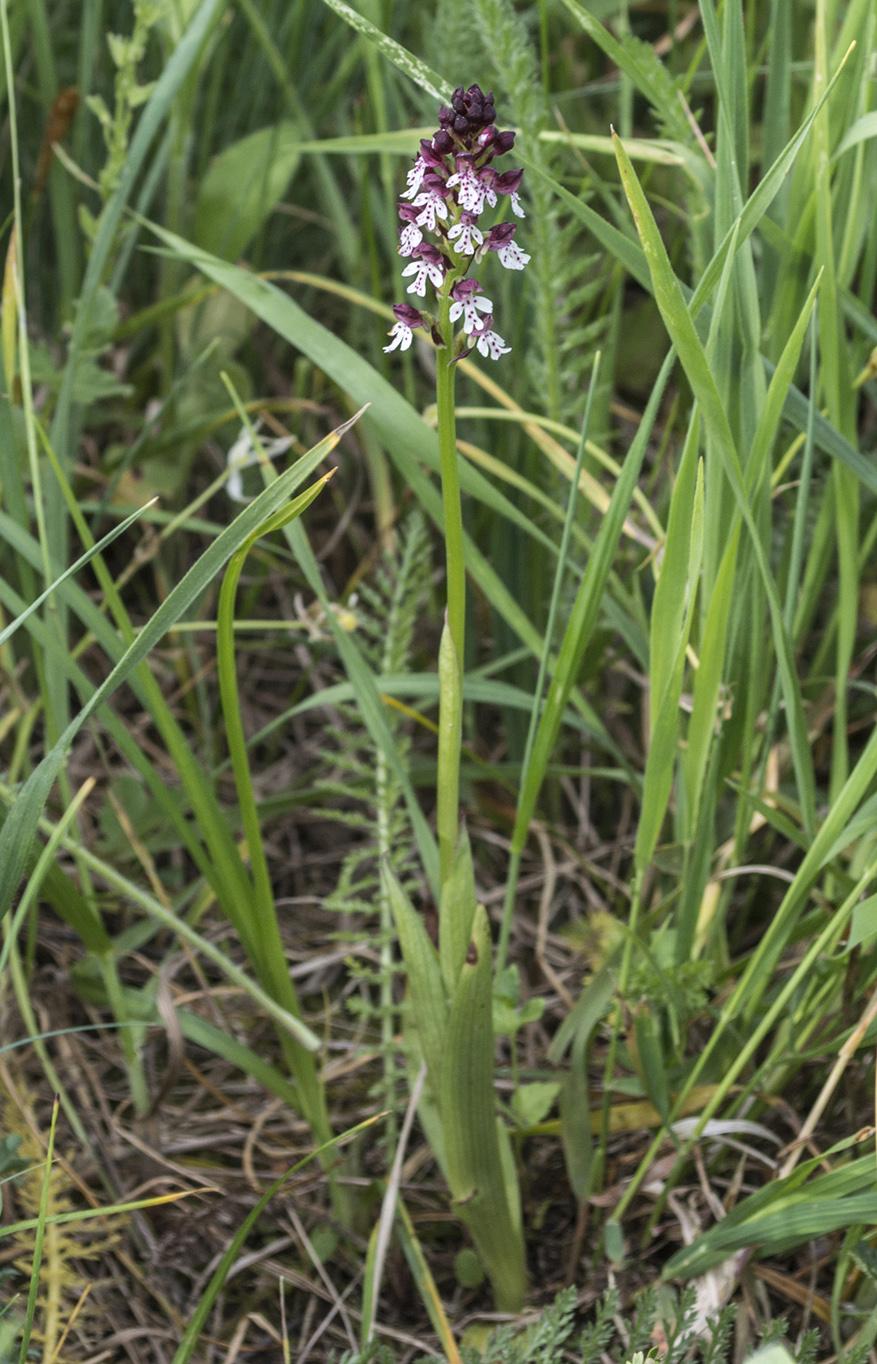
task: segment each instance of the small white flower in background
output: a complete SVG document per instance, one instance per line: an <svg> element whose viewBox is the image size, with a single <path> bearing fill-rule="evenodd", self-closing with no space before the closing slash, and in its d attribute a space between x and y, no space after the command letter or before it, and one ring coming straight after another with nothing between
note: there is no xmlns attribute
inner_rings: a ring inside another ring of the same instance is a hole
<svg viewBox="0 0 877 1364"><path fill-rule="evenodd" d="M259 462L260 454L255 449L249 428L243 427L238 437L227 452L226 463L229 473L226 483L226 493L232 501L240 503L254 500L245 496L243 490L242 470ZM287 451L293 443L294 437L290 436L260 442L264 456L272 460ZM256 422L255 429L258 433L260 423Z"/></svg>

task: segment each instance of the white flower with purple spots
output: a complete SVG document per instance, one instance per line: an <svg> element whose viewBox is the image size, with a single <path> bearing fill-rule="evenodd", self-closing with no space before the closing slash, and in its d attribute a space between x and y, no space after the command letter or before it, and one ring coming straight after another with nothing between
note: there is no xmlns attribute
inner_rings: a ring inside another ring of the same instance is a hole
<svg viewBox="0 0 877 1364"><path fill-rule="evenodd" d="M468 336L481 329L489 319L480 314L491 315L493 310L492 301L480 293L480 285L473 279L458 282L452 289L452 300L449 316L453 323L462 315L464 331Z"/></svg>
<svg viewBox="0 0 877 1364"><path fill-rule="evenodd" d="M482 244L484 239L483 234L473 221L465 221L473 215L464 214L460 222L451 227L447 237L455 243L453 249L455 253L468 256L474 255L476 248Z"/></svg>
<svg viewBox="0 0 877 1364"><path fill-rule="evenodd" d="M384 347L384 352L388 353L398 348L404 351L411 346L413 338L413 329L424 325L423 315L411 305L403 304L394 306L393 311L396 320L395 324L389 333L391 340L390 344Z"/></svg>
<svg viewBox="0 0 877 1364"><path fill-rule="evenodd" d="M514 242L516 227L511 221L488 227L478 221L487 204L495 209L501 195L508 197L514 218L525 217L519 193L524 171L518 168L500 173L496 162L514 147L515 132L497 130L493 95L473 86L466 90L459 86L448 104L439 110L439 129L429 138L421 138L420 151L407 174L407 186L398 209L400 218L399 255L410 260L402 272L408 294L425 298L428 282L434 286L442 306L443 322L404 303L393 308L396 320L385 352L410 349L415 328L424 326L437 347L450 352L450 364L477 347L481 355L497 360L511 349L493 328L493 306L469 271L493 251L505 269L521 272L532 258Z"/></svg>
<svg viewBox="0 0 877 1364"><path fill-rule="evenodd" d="M434 190L418 195L414 202L415 206L423 209L415 221L417 226L424 227L431 232L436 232L436 217L446 221L448 214L448 207L442 195Z"/></svg>
<svg viewBox="0 0 877 1364"><path fill-rule="evenodd" d="M513 270L523 270L532 257L523 251L511 240L509 243L498 248L497 254L504 267Z"/></svg>
<svg viewBox="0 0 877 1364"><path fill-rule="evenodd" d="M398 347L403 351L408 349L411 346L413 338L413 331L407 324L401 321L397 321L389 333L390 337L394 338L389 345L383 347L384 352L388 353L394 350Z"/></svg>
<svg viewBox="0 0 877 1364"><path fill-rule="evenodd" d="M458 203L464 211L477 215L483 211L489 185L475 171L472 165L467 161L457 161L457 172L448 179L447 184L448 189L456 187ZM496 204L495 194L492 202Z"/></svg>
<svg viewBox="0 0 877 1364"><path fill-rule="evenodd" d="M416 159L413 167L407 174L408 189L401 196L406 199L414 199L418 193L428 167L421 154Z"/></svg>
<svg viewBox="0 0 877 1364"><path fill-rule="evenodd" d="M480 354L495 360L499 359L503 354L510 353L511 347L506 346L502 337L493 330L488 330L477 335L477 347Z"/></svg>
<svg viewBox="0 0 877 1364"><path fill-rule="evenodd" d="M414 281L407 287L407 292L425 297L427 279L429 279L437 289L441 287L444 279L444 272L441 265L438 261L420 254L417 258L402 271L403 278L414 274ZM421 247L417 250L422 253L427 250L434 250L434 248L425 248Z"/></svg>
<svg viewBox="0 0 877 1364"><path fill-rule="evenodd" d="M423 233L414 221L405 225L400 235L399 254L404 257L410 257L423 240Z"/></svg>

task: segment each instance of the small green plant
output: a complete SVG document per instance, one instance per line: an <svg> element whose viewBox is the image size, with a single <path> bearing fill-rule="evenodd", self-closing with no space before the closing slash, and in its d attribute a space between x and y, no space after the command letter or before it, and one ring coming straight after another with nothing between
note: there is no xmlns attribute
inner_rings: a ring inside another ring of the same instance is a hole
<svg viewBox="0 0 877 1364"><path fill-rule="evenodd" d="M114 106L111 111L100 94L88 95L87 104L100 123L107 155L106 161L98 176L102 198L106 201L116 189L127 156L131 126L135 111L149 99L154 87L154 82L141 83L138 78L138 69L145 55L150 36L167 10L169 0L133 0L133 27L130 35L107 33L107 43L115 69ZM93 238L97 229L96 220L82 207L81 221L88 236Z"/></svg>

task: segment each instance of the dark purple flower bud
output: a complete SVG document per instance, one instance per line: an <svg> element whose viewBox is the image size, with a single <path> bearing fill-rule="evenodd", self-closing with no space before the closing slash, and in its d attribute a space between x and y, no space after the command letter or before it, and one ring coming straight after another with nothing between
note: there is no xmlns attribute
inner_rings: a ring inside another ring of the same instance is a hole
<svg viewBox="0 0 877 1364"><path fill-rule="evenodd" d="M519 190L523 175L523 169L515 169L496 175L493 182L493 188L498 194L509 195L515 193Z"/></svg>
<svg viewBox="0 0 877 1364"><path fill-rule="evenodd" d="M421 139L421 158L426 165L431 168L436 169L444 167L443 159L439 151L434 148L432 139Z"/></svg>
<svg viewBox="0 0 877 1364"><path fill-rule="evenodd" d="M452 102L458 99L462 99L464 94L464 89L462 85L457 87L453 93Z"/></svg>
<svg viewBox="0 0 877 1364"><path fill-rule="evenodd" d="M462 302L474 293L482 292L480 283L475 278L466 278L455 283L451 290L451 297L456 301Z"/></svg>
<svg viewBox="0 0 877 1364"><path fill-rule="evenodd" d="M455 94L452 100L452 106L457 113L464 113L466 108L463 95L462 94Z"/></svg>
<svg viewBox="0 0 877 1364"><path fill-rule="evenodd" d="M424 319L420 311L412 306L405 304L393 305L392 311L397 320L412 328L423 326Z"/></svg>
<svg viewBox="0 0 877 1364"><path fill-rule="evenodd" d="M461 135L467 132L469 128L469 120L460 114L458 114L454 121L453 127L456 132Z"/></svg>
<svg viewBox="0 0 877 1364"><path fill-rule="evenodd" d="M487 235L485 243L487 251L496 251L510 243L514 237L516 230L516 225L509 223L502 223L492 227Z"/></svg>
<svg viewBox="0 0 877 1364"><path fill-rule="evenodd" d="M428 192L443 195L446 190L446 186L445 181L447 177L447 170L441 162L440 165L443 175L434 170L429 172L424 176L422 184L424 189Z"/></svg>
<svg viewBox="0 0 877 1364"><path fill-rule="evenodd" d="M435 265L444 264L444 259L442 254L436 246L427 243L423 243L418 246L414 252L414 256L427 260Z"/></svg>
<svg viewBox="0 0 877 1364"><path fill-rule="evenodd" d="M492 145L497 137L497 128L493 125L489 125L480 132L476 141L477 148L484 149Z"/></svg>
<svg viewBox="0 0 877 1364"><path fill-rule="evenodd" d="M514 145L515 139L515 132L510 130L506 130L498 133L494 141L494 149L497 155L501 155L511 150Z"/></svg>
<svg viewBox="0 0 877 1364"><path fill-rule="evenodd" d="M398 215L400 219L405 222L414 222L419 214L420 210L410 203L404 202L398 204Z"/></svg>
<svg viewBox="0 0 877 1364"><path fill-rule="evenodd" d="M455 145L452 136L442 127L435 135L433 139L433 146L436 151L441 154L446 154L452 151Z"/></svg>

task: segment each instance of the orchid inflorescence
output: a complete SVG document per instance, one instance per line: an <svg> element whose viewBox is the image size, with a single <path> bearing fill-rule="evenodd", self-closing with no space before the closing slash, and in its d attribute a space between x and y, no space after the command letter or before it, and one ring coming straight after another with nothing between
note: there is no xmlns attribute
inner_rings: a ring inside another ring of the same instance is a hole
<svg viewBox="0 0 877 1364"><path fill-rule="evenodd" d="M495 158L511 150L516 134L497 130L492 92L485 95L476 84L465 91L458 86L450 106L439 109L439 129L431 139L421 139L421 150L407 176L408 187L398 208L402 225L398 254L411 260L401 274L413 277L406 292L424 298L428 280L434 287L440 302L451 299L447 317L451 324L462 318L462 331L451 340L434 316L405 303L393 307L396 320L386 352L410 347L417 326L430 331L437 345L452 345L455 360L476 346L482 355L497 359L511 349L493 328L493 305L475 278L467 277L470 267L494 251L505 268L521 271L530 259L514 241L516 225L500 222L485 232L477 224L486 204L495 208L499 195L508 196L513 214L525 217L518 195L524 171L516 169L498 173L492 165ZM432 235L438 244L423 240L426 232Z"/></svg>

